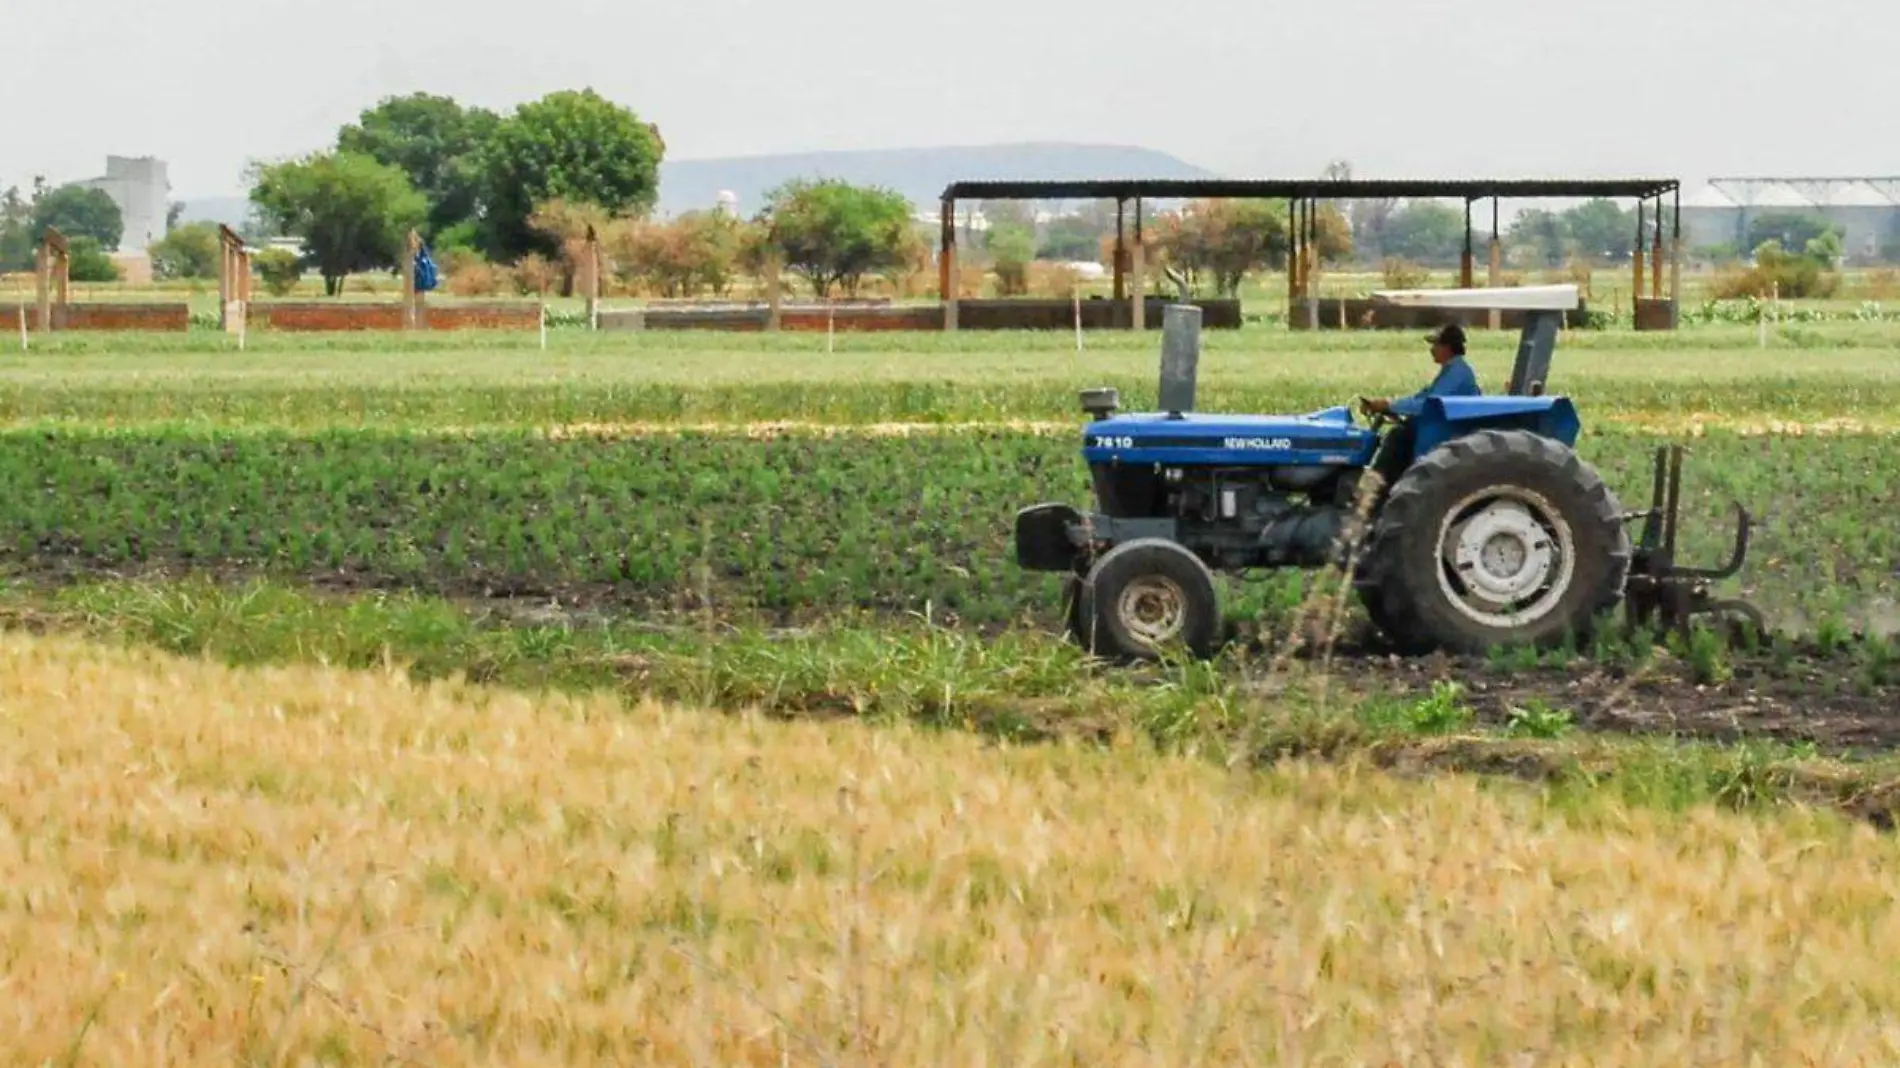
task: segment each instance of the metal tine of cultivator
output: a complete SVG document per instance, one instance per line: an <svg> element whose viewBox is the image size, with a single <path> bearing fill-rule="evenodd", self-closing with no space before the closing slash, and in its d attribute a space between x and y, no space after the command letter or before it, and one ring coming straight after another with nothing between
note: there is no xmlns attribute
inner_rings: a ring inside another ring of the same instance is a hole
<svg viewBox="0 0 1900 1068"><path fill-rule="evenodd" d="M1665 625L1678 629L1687 625L1689 616L1709 614L1736 614L1746 617L1759 633L1765 633L1765 619L1755 607L1739 599L1717 600L1710 596L1709 583L1737 575L1746 560L1752 528L1752 518L1745 507L1735 502L1739 525L1731 557L1722 568L1682 567L1675 563L1680 518L1682 446L1678 443L1657 449L1652 507L1646 515L1634 573L1641 581L1630 589L1632 605L1640 619L1660 615Z"/></svg>

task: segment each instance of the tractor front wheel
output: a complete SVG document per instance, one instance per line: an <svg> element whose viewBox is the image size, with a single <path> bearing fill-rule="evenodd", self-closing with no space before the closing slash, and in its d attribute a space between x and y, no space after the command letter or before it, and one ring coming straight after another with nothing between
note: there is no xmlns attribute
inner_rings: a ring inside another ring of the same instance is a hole
<svg viewBox="0 0 1900 1068"><path fill-rule="evenodd" d="M1372 531L1358 588L1372 618L1401 650L1417 653L1435 649L1478 654L1500 646L1556 644L1567 635L1586 636L1599 615L1621 601L1631 561L1631 547L1617 499L1595 470L1561 442L1526 432L1490 430L1451 440L1420 459L1394 484Z"/></svg>
<svg viewBox="0 0 1900 1068"><path fill-rule="evenodd" d="M1200 659L1213 656L1220 639L1220 612L1214 577L1206 563L1177 543L1161 539L1138 539L1118 545L1101 557L1078 586L1071 627L1082 647L1095 654L1123 661L1157 660L1168 647L1179 646Z"/></svg>

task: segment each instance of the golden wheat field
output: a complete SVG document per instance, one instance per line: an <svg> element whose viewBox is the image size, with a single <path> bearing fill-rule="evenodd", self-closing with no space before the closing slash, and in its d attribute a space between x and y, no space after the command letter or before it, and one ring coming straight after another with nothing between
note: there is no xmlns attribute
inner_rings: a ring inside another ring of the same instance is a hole
<svg viewBox="0 0 1900 1068"><path fill-rule="evenodd" d="M245 670L10 633L0 639L0 1046L9 1064L165 1065L290 1064L1879 1064L1899 1057L1900 860L1890 839L1818 817L1675 816L1602 807L1562 817L1527 793L1449 777L1411 783L1345 767L1244 771L1122 747L1004 749L971 736L843 723L778 723L590 698L538 697L314 667Z"/></svg>

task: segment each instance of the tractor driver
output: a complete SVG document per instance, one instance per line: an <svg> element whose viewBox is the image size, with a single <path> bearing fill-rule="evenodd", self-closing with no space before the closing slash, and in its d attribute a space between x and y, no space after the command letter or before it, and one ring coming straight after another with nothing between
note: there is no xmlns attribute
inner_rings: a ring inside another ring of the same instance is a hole
<svg viewBox="0 0 1900 1068"><path fill-rule="evenodd" d="M1439 369L1432 382L1416 393L1402 398L1360 398L1362 411L1369 415L1377 413L1412 418L1422 413L1426 398L1434 396L1450 397L1483 395L1476 374L1465 358L1466 341L1463 329L1456 324L1447 324L1427 338L1433 360ZM1395 458L1410 455L1414 428L1408 423L1396 428L1386 442L1386 455ZM1396 472L1386 472L1389 479Z"/></svg>

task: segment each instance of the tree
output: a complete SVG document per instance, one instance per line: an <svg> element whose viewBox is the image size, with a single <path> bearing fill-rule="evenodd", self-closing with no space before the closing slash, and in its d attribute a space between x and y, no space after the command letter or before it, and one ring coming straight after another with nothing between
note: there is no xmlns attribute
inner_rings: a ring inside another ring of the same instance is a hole
<svg viewBox="0 0 1900 1068"><path fill-rule="evenodd" d="M736 269L750 241L749 224L725 212L689 212L665 224L639 220L620 224L609 234L608 247L618 276L624 281L639 281L664 297L695 296L706 288L721 294L729 291Z"/></svg>
<svg viewBox="0 0 1900 1068"><path fill-rule="evenodd" d="M308 260L323 276L326 295L339 295L348 273L394 267L405 252L405 232L424 221L428 203L401 171L365 156L346 153L322 153L260 169L250 196L262 214L284 232L304 239Z"/></svg>
<svg viewBox="0 0 1900 1068"><path fill-rule="evenodd" d="M910 232L911 204L901 194L880 188L855 186L838 179L797 179L771 190L758 221L782 256L786 267L808 279L816 295L823 297L837 284L854 296L864 275L901 267Z"/></svg>
<svg viewBox="0 0 1900 1068"><path fill-rule="evenodd" d="M33 250L36 240L32 227L32 206L15 185L0 195L0 272L27 270L32 266Z"/></svg>
<svg viewBox="0 0 1900 1068"><path fill-rule="evenodd" d="M41 234L49 226L57 229L69 239L89 236L105 251L117 250L123 234L123 218L119 207L104 191L75 185L66 185L37 196L32 207L32 230Z"/></svg>
<svg viewBox="0 0 1900 1068"><path fill-rule="evenodd" d="M1536 261L1549 268L1561 267L1566 261L1572 239L1566 217L1544 209L1529 209L1520 213L1512 224L1509 232L1512 245L1527 249Z"/></svg>
<svg viewBox="0 0 1900 1068"><path fill-rule="evenodd" d="M1101 240L1107 230L1101 226L1098 220L1086 214L1060 216L1050 221L1041 244L1036 253L1037 258L1061 261L1092 260L1095 256Z"/></svg>
<svg viewBox="0 0 1900 1068"><path fill-rule="evenodd" d="M180 226L183 212L187 205L183 202L173 201L168 204L165 224L167 233Z"/></svg>
<svg viewBox="0 0 1900 1068"><path fill-rule="evenodd" d="M1018 296L1028 293L1028 268L1035 256L1035 238L1033 229L1017 221L990 228L987 243L992 259L992 265L997 277L1000 296Z"/></svg>
<svg viewBox="0 0 1900 1068"><path fill-rule="evenodd" d="M1422 263L1441 265L1458 262L1464 246L1464 217L1458 210L1434 201L1425 200L1410 203L1394 212L1385 223L1381 244L1383 254Z"/></svg>
<svg viewBox="0 0 1900 1068"><path fill-rule="evenodd" d="M1210 275L1218 296L1233 296L1249 271L1273 268L1285 266L1289 249L1284 201L1211 199L1189 202L1179 214L1156 218L1160 246L1168 263L1185 273L1192 287L1202 274Z"/></svg>
<svg viewBox="0 0 1900 1068"><path fill-rule="evenodd" d="M155 277L163 279L213 278L219 273L220 241L217 225L209 222L194 222L171 230L165 237L154 243L148 250Z"/></svg>
<svg viewBox="0 0 1900 1068"><path fill-rule="evenodd" d="M1564 212L1565 222L1579 254L1589 261L1621 262L1629 259L1636 227L1634 209L1620 209L1613 201L1603 198L1595 198Z"/></svg>
<svg viewBox="0 0 1900 1068"><path fill-rule="evenodd" d="M665 149L656 127L641 121L635 113L589 90L556 92L522 106L496 126L482 154L487 186L485 241L494 258L512 258L528 251L557 252L549 239L533 230L527 221L537 205L556 199L592 203L616 218L646 215L657 200L658 168Z"/></svg>
<svg viewBox="0 0 1900 1068"><path fill-rule="evenodd" d="M252 260L266 289L274 296L284 297L295 289L303 274L303 265L299 257L291 250L273 247L260 250Z"/></svg>
<svg viewBox="0 0 1900 1068"><path fill-rule="evenodd" d="M68 246L68 276L72 281L93 283L117 281L120 277L119 269L96 238L90 235L82 235L70 239Z"/></svg>
<svg viewBox="0 0 1900 1068"><path fill-rule="evenodd" d="M434 237L475 218L481 205L484 176L482 153L501 119L493 112L479 108L465 108L452 98L419 92L410 95L386 97L360 114L358 122L341 127L337 140L338 151L368 156L405 172L412 186L429 200L427 232Z"/></svg>
<svg viewBox="0 0 1900 1068"><path fill-rule="evenodd" d="M1760 215L1750 221L1747 231L1746 247L1753 249L1772 241L1783 249L1806 249L1811 242L1831 234L1838 239L1839 234L1832 222L1821 216L1802 212L1778 212Z"/></svg>

